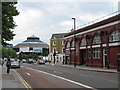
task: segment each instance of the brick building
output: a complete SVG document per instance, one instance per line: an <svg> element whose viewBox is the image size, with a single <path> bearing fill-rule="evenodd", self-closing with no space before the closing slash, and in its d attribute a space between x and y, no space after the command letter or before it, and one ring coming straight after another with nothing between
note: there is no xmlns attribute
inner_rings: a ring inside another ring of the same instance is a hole
<svg viewBox="0 0 120 90"><path fill-rule="evenodd" d="M93 24L79 29L72 32L66 34L65 37L65 63L67 64L71 64L84 65L92 67L103 67L115 69L117 68L117 54L119 54L120 52L120 14L119 14L117 15L116 15ZM74 36L75 35L76 42L75 43ZM74 60L74 57L76 57L76 60ZM76 46L76 50L75 48Z"/></svg>
<svg viewBox="0 0 120 90"><path fill-rule="evenodd" d="M53 55L55 51L56 54L55 59L56 57L56 61L61 62L63 61L64 57L64 51L63 53L65 45L64 44L64 37L65 33L56 33L58 34L53 34L50 40L50 46L49 50L50 48L49 52L50 50L49 55L49 60L54 60L54 55Z"/></svg>

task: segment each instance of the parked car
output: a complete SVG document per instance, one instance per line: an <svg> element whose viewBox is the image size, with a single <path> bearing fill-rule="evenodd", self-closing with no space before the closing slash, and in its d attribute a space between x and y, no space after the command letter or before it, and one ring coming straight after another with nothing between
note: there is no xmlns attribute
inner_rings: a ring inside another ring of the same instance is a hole
<svg viewBox="0 0 120 90"><path fill-rule="evenodd" d="M33 59L29 59L28 62L29 64L34 63L34 60Z"/></svg>
<svg viewBox="0 0 120 90"><path fill-rule="evenodd" d="M20 68L20 64L19 61L11 61L11 68Z"/></svg>
<svg viewBox="0 0 120 90"><path fill-rule="evenodd" d="M15 61L19 61L20 64L20 59L15 59Z"/></svg>
<svg viewBox="0 0 120 90"><path fill-rule="evenodd" d="M9 59L12 61L15 61L15 59L13 58Z"/></svg>
<svg viewBox="0 0 120 90"><path fill-rule="evenodd" d="M39 64L45 64L45 60L38 59L37 62Z"/></svg>
<svg viewBox="0 0 120 90"><path fill-rule="evenodd" d="M28 63L28 60L24 59L21 61L24 63Z"/></svg>
<svg viewBox="0 0 120 90"><path fill-rule="evenodd" d="M46 58L45 60L45 63L49 62Z"/></svg>

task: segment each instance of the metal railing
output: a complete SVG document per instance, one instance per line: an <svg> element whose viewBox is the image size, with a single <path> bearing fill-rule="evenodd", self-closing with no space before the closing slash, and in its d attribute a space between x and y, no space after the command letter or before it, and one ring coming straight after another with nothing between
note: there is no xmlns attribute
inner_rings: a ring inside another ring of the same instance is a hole
<svg viewBox="0 0 120 90"><path fill-rule="evenodd" d="M116 11L112 13L102 17L95 20L87 23L80 26L78 26L76 30L81 28L86 27L88 26L96 23L109 18L117 15L120 14L120 10L119 10L117 11ZM72 32L72 31L71 30L71 32Z"/></svg>

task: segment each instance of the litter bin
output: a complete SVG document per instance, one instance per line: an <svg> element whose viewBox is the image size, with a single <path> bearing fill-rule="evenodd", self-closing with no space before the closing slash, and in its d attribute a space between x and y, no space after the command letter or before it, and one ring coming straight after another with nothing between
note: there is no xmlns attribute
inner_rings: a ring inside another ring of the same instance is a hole
<svg viewBox="0 0 120 90"><path fill-rule="evenodd" d="M117 71L120 72L120 53L118 54L117 55Z"/></svg>

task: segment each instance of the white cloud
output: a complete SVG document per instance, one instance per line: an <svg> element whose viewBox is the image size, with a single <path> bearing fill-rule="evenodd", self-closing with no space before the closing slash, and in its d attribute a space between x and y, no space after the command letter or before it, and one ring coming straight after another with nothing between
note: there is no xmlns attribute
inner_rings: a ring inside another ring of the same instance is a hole
<svg viewBox="0 0 120 90"><path fill-rule="evenodd" d="M57 33L68 33L66 32L73 28L73 22L72 17L75 17L77 22L76 21L77 25L75 26L79 26L88 22L96 19L101 17L102 16L109 14L111 9L108 8L112 6L112 4L109 5L104 7L101 7L101 5L104 6L103 3L99 3L102 4L98 7L93 6L96 4L86 3L66 3L65 2L59 3L48 3L43 2L35 3L36 2L32 3L33 2L29 3L30 2L25 3L21 2L23 3L18 3L17 8L20 13L19 15L15 17L15 21L18 26L14 30L14 32L16 35L13 41L10 42L14 44L14 45L23 41L27 39L26 38L32 35L36 35L36 36L40 37L41 40L49 44L49 39L50 39L52 34ZM91 5L90 7L88 6ZM94 9L95 8L97 9ZM108 9L110 10L107 10Z"/></svg>
<svg viewBox="0 0 120 90"><path fill-rule="evenodd" d="M37 27L36 25L40 24L38 23L42 21L43 13L43 12L37 9L31 8L27 8L22 6L22 4L20 4L21 8L19 7L18 9L20 13L18 17L17 15L14 19L17 25L19 25L15 28L14 33L17 35L13 38L15 39L11 42L15 44L16 44L23 41L24 40L29 36L33 35L37 31L35 30L39 30L37 29L41 27Z"/></svg>
<svg viewBox="0 0 120 90"><path fill-rule="evenodd" d="M68 28L72 28L73 22L72 24L72 20L70 21L64 21L59 24L62 26Z"/></svg>
<svg viewBox="0 0 120 90"><path fill-rule="evenodd" d="M15 21L17 22L18 26L18 27L22 28L20 27L27 27L32 25L30 24L33 24L37 22L39 18L39 21L42 17L42 12L39 11L34 9L27 9L25 10L20 10L20 12L19 16L15 17Z"/></svg>

